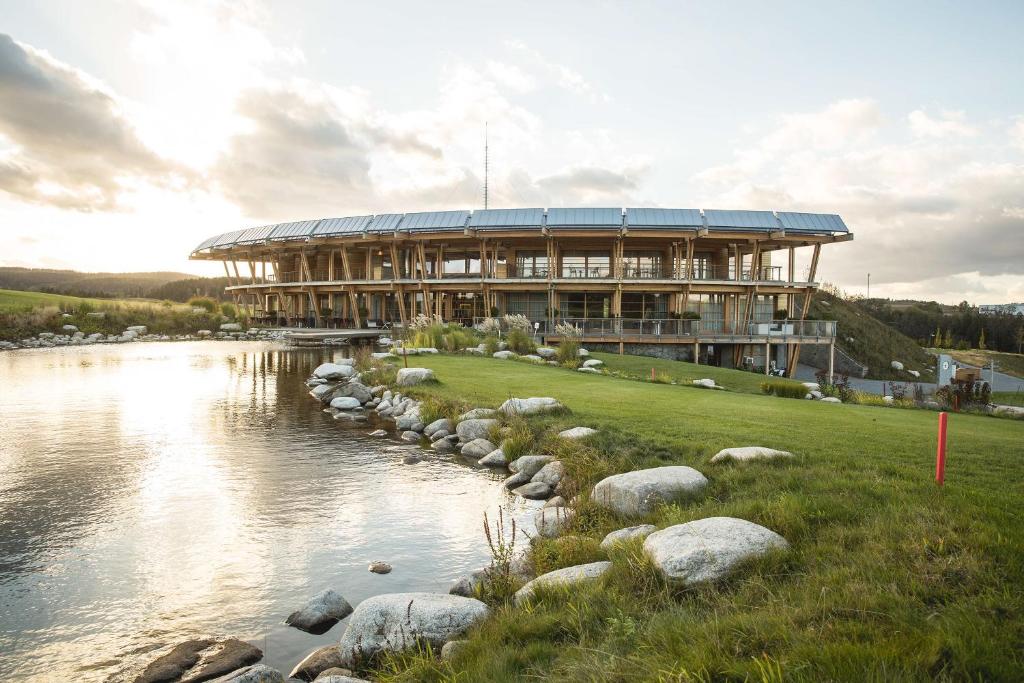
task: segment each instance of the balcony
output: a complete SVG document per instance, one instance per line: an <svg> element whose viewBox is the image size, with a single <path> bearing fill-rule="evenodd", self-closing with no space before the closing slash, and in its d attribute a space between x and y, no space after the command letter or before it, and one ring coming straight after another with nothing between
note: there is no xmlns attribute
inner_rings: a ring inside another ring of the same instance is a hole
<svg viewBox="0 0 1024 683"><path fill-rule="evenodd" d="M591 278L598 279L611 277L610 267L604 266L587 267L579 266L563 266L562 271L562 278L569 279L586 279Z"/></svg>
<svg viewBox="0 0 1024 683"><path fill-rule="evenodd" d="M682 341L712 338L733 341L752 341L776 343L785 343L790 340L800 341L817 340L826 343L835 338L836 321L800 320L782 320L741 323L723 320L596 318L565 318L557 322L570 324L578 330L584 339L607 338L665 341L676 339ZM556 336L553 324L541 323L541 327L548 336Z"/></svg>

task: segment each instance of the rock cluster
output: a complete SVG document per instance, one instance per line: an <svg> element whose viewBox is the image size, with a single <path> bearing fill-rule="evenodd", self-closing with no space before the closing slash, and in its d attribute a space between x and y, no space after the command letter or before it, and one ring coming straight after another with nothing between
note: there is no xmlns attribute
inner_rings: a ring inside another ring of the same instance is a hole
<svg viewBox="0 0 1024 683"><path fill-rule="evenodd" d="M176 335L156 334L148 334L146 326L129 326L120 334L93 333L86 335L73 325L63 325L61 333L45 332L16 341L8 341L0 340L0 351L27 348L44 348L137 342L191 341L201 339L242 340L256 340L260 341L279 340L283 334L279 332L252 328L245 332L232 329L226 330L224 325L220 331L201 330L195 334Z"/></svg>

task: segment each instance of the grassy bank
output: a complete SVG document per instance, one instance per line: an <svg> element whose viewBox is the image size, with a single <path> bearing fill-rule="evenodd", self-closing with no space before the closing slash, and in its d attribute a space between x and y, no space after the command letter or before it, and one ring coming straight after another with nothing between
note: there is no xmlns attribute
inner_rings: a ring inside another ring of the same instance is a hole
<svg viewBox="0 0 1024 683"><path fill-rule="evenodd" d="M969 365L986 368L994 361L997 371L1020 378L1024 378L1024 354L1018 354L974 349L976 350L939 350L939 352L950 354L955 360Z"/></svg>
<svg viewBox="0 0 1024 683"><path fill-rule="evenodd" d="M471 633L469 645L449 664L424 655L397 659L381 673L388 680L710 681L715 680L1020 680L1024 675L1024 605L1019 588L1024 578L1024 529L1018 514L1024 499L1024 422L950 414L947 485L940 489L933 483L936 413L772 398L739 389L757 375L716 369L714 379L735 393L588 375L557 368L474 357L418 357L416 364L435 369L440 382L422 392L472 405L495 406L510 396L555 396L573 413L535 423L540 448L557 452L584 491L598 478L614 471L670 464L694 465L711 480L708 495L699 501L662 507L646 519L624 521L582 502L572 538L536 543L535 565L542 570L605 558L596 545L607 531L642 522L665 526L710 516L736 516L767 526L790 540L792 552L750 564L725 583L683 591L661 584L636 546L611 554L615 569L597 585L564 592L543 591L531 607L497 607L494 617ZM740 466L708 463L720 447L761 444L795 452L793 461ZM588 446L568 448L544 434L580 424L601 430ZM690 366L663 371L710 376Z"/></svg>

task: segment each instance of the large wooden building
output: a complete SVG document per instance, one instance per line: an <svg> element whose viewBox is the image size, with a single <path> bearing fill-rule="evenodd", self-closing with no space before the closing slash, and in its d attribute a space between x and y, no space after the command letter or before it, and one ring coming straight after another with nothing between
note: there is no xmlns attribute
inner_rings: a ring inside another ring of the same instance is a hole
<svg viewBox="0 0 1024 683"><path fill-rule="evenodd" d="M787 212L644 208L527 208L390 214L312 220L249 228L211 237L192 251L191 259L220 260L233 284L227 290L256 318L275 325L326 327L400 326L417 314L427 313L466 324L494 314L520 313L535 321L540 336L551 337L557 320L575 324L589 345L608 344L620 349L644 346L641 351L728 366L792 367L799 343L833 344L835 323L804 319L816 285L820 247L854 237L838 215ZM809 251L809 266L797 271L797 249Z"/></svg>

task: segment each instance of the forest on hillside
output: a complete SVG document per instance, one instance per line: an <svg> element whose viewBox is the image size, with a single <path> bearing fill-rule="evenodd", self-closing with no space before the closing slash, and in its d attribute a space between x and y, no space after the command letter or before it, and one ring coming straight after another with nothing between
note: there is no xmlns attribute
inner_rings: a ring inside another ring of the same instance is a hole
<svg viewBox="0 0 1024 683"><path fill-rule="evenodd" d="M885 299L860 299L855 302L874 317L927 347L970 349L976 348L1007 352L1020 353L1024 347L1024 316L1005 314L983 314L965 301L954 307L944 306L936 302L895 302Z"/></svg>
<svg viewBox="0 0 1024 683"><path fill-rule="evenodd" d="M189 274L173 272L123 273L88 273L68 270L1 267L0 272L0 289L41 292L91 298L146 298L184 302L194 296L206 296L221 300L225 298L224 289L228 284L227 277L211 278L197 277Z"/></svg>

